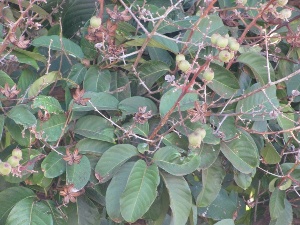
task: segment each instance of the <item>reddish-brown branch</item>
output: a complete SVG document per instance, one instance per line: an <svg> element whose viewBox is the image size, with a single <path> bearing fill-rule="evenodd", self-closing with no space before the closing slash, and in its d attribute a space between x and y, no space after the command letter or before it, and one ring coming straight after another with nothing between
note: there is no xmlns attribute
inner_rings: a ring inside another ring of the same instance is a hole
<svg viewBox="0 0 300 225"><path fill-rule="evenodd" d="M98 0L99 2L100 7L98 15L99 18L103 19L104 7L104 0Z"/></svg>

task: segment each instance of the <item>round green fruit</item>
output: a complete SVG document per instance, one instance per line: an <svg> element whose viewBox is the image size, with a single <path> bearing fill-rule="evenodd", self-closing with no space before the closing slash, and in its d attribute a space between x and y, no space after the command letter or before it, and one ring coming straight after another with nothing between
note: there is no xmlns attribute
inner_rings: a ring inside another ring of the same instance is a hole
<svg viewBox="0 0 300 225"><path fill-rule="evenodd" d="M238 51L240 47L240 44L236 41L231 41L230 40L229 45L230 50L234 51Z"/></svg>
<svg viewBox="0 0 300 225"><path fill-rule="evenodd" d="M227 50L223 50L221 51L220 51L219 55L219 59L223 62L229 63L228 62L230 61L231 57L230 51L229 53Z"/></svg>
<svg viewBox="0 0 300 225"><path fill-rule="evenodd" d="M178 65L179 69L183 71L184 73L188 71L189 70L191 66L189 62L187 60L183 60L179 62Z"/></svg>
<svg viewBox="0 0 300 225"><path fill-rule="evenodd" d="M286 5L288 2L288 0L278 0L276 1L277 5L282 7Z"/></svg>
<svg viewBox="0 0 300 225"><path fill-rule="evenodd" d="M102 23L102 22L101 18L94 16L92 17L91 17L90 21L90 25L91 27L96 29L100 27Z"/></svg>
<svg viewBox="0 0 300 225"><path fill-rule="evenodd" d="M7 164L8 162L11 166L12 167L17 167L19 164L20 160L21 159L16 156L10 156L7 161Z"/></svg>
<svg viewBox="0 0 300 225"><path fill-rule="evenodd" d="M17 157L20 159L22 159L22 151L20 149L16 148L14 150L13 148L12 155L12 156L16 156Z"/></svg>
<svg viewBox="0 0 300 225"><path fill-rule="evenodd" d="M236 0L236 4L245 5L247 2L247 0Z"/></svg>
<svg viewBox="0 0 300 225"><path fill-rule="evenodd" d="M203 74L203 78L207 81L212 81L214 78L214 72L211 68L207 68L204 72Z"/></svg>
<svg viewBox="0 0 300 225"><path fill-rule="evenodd" d="M8 175L10 173L12 168L10 164L6 162L0 162L0 174L4 175Z"/></svg>
<svg viewBox="0 0 300 225"><path fill-rule="evenodd" d="M228 42L228 38L220 36L217 40L217 41L216 45L220 48L225 48L227 46L229 41Z"/></svg>
<svg viewBox="0 0 300 225"><path fill-rule="evenodd" d="M206 131L204 129L200 128L199 128L194 131L194 132L189 135L188 134L189 146L191 148L199 148L201 144L202 141L206 135Z"/></svg>
<svg viewBox="0 0 300 225"><path fill-rule="evenodd" d="M222 37L221 36L220 34L216 33L214 33L211 37L211 43L214 45L218 44L217 43L218 38Z"/></svg>
<svg viewBox="0 0 300 225"><path fill-rule="evenodd" d="M292 11L288 9L283 9L283 10L279 12L279 18L283 19L284 20L285 20L291 17L292 13Z"/></svg>
<svg viewBox="0 0 300 225"><path fill-rule="evenodd" d="M185 60L185 56L183 54L180 54L176 55L176 62L178 63L183 60Z"/></svg>

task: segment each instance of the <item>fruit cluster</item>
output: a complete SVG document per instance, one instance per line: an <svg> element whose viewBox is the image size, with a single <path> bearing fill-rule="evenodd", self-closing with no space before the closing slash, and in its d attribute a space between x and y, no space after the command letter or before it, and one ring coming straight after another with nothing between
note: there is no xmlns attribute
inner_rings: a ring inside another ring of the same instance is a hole
<svg viewBox="0 0 300 225"><path fill-rule="evenodd" d="M218 57L220 61L227 63L234 57L234 52L238 51L240 47L240 45L236 39L227 35L223 36L217 33L214 33L211 37L211 42L213 46L214 46L220 50L219 55Z"/></svg>
<svg viewBox="0 0 300 225"><path fill-rule="evenodd" d="M261 5L261 8L266 10L264 10L263 18L265 19L269 17L270 19L270 15L272 15L274 19L275 18L283 20L287 20L292 16L292 12L290 9L286 8L282 9L282 7L285 7L288 2L288 0L276 0L274 3L269 5L267 9L268 2L265 3Z"/></svg>
<svg viewBox="0 0 300 225"><path fill-rule="evenodd" d="M176 63L178 64L178 68L185 73L190 70L191 66L189 62L186 60L184 55L183 54L180 54L176 55Z"/></svg>
<svg viewBox="0 0 300 225"><path fill-rule="evenodd" d="M22 151L19 149L17 148L13 150L11 156L8 158L6 162L0 162L0 174L3 175L9 175L14 167L18 167L20 165L20 161L22 158Z"/></svg>

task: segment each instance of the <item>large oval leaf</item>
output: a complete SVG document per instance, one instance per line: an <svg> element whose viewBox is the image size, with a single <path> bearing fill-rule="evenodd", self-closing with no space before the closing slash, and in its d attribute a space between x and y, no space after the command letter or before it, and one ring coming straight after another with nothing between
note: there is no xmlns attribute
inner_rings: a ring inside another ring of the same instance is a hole
<svg viewBox="0 0 300 225"><path fill-rule="evenodd" d="M120 204L120 200L123 192L125 189L129 175L134 165L134 162L127 162L129 163L125 163L112 179L107 189L106 194L106 207L107 213L111 219L117 223L119 223L123 221L124 220L121 214Z"/></svg>
<svg viewBox="0 0 300 225"><path fill-rule="evenodd" d="M6 223L6 225L37 225L35 224L44 225L53 225L53 220L52 215L48 213L50 210L48 206L41 201L36 201L38 200L34 197L29 197L31 198L26 198L18 202L13 208L9 214Z"/></svg>
<svg viewBox="0 0 300 225"><path fill-rule="evenodd" d="M191 156L185 157L183 160L181 157L180 151L184 151L184 150L177 148L173 146L168 146L161 148L154 154L153 161L156 164L167 172L173 175L177 176L181 176L186 175L193 172L194 171L199 167L201 161L200 156L196 154L192 154Z"/></svg>
<svg viewBox="0 0 300 225"><path fill-rule="evenodd" d="M152 114L157 114L157 108L153 101L147 98L139 96L135 96L133 97L127 98L120 102L118 107L125 115L129 114L133 114L138 112L140 107L145 107L146 105L146 111L152 111Z"/></svg>
<svg viewBox="0 0 300 225"><path fill-rule="evenodd" d="M163 116L167 114L167 113L173 106L178 99L182 92L182 90L180 89L173 88L169 90L162 96L159 109L161 117L162 116ZM184 111L189 109L194 108L194 102L197 101L198 97L199 96L195 93L187 93L181 100L179 103L179 106L181 107L176 107L174 111L174 112L179 110L177 109L180 108L180 111Z"/></svg>
<svg viewBox="0 0 300 225"><path fill-rule="evenodd" d="M107 150L111 147L113 146L113 144L108 142L86 138L83 138L85 139L81 139L76 145L77 150L78 149L81 154L89 154L93 155L100 156Z"/></svg>
<svg viewBox="0 0 300 225"><path fill-rule="evenodd" d="M221 160L217 160L213 165L206 169L202 170L202 184L203 186L201 191L197 198L197 206L200 207L205 207L209 205L215 200L221 189L223 180L226 174L221 163Z"/></svg>
<svg viewBox="0 0 300 225"><path fill-rule="evenodd" d="M10 187L12 188L8 188L0 192L0 203L1 201L0 208L0 224L5 224L6 219L9 213L14 206L20 201L29 197L34 197L35 195L33 191L27 188L23 187Z"/></svg>
<svg viewBox="0 0 300 225"><path fill-rule="evenodd" d="M250 173L259 165L259 158L257 146L251 136L247 133L243 131L242 130L239 139L235 139L230 142L221 142L221 150L222 152L225 156L232 164L236 169L243 173L249 174Z"/></svg>
<svg viewBox="0 0 300 225"><path fill-rule="evenodd" d="M48 178L53 178L57 177L65 172L66 166L66 162L63 160L62 155L60 155L55 152L50 152L43 161L41 165L41 167L44 173L44 176Z"/></svg>
<svg viewBox="0 0 300 225"><path fill-rule="evenodd" d="M110 142L114 143L114 127L105 119L99 116L93 115L90 115L82 117L76 123L74 132L88 138L104 141Z"/></svg>
<svg viewBox="0 0 300 225"><path fill-rule="evenodd" d="M269 83L269 81L274 81L275 77L275 73L273 68L271 64L270 64L265 57L258 53L252 52L247 52L238 57L237 61L245 64L251 69L254 74L255 78L259 81L261 85L265 85ZM267 63L269 63L269 71L268 72Z"/></svg>
<svg viewBox="0 0 300 225"><path fill-rule="evenodd" d="M60 104L57 99L53 98L55 97L47 96L40 95L35 98L31 107L34 108L32 109L39 108L45 110L49 113L53 113L55 114L63 112L63 110Z"/></svg>
<svg viewBox="0 0 300 225"><path fill-rule="evenodd" d="M126 162L129 159L134 156L137 156L139 153L136 148L132 145L126 144L120 144L114 146L110 148L106 151L104 153L98 162L95 168L95 172L99 178L99 183L103 183L107 181L119 170L120 166Z"/></svg>
<svg viewBox="0 0 300 225"><path fill-rule="evenodd" d="M63 37L61 37L57 35L54 35L50 36L42 36L34 39L31 44L34 46L39 47L45 47L49 48L53 50L57 50L59 51L63 50L65 52L70 55L78 58L81 59L85 56L84 55L80 47L76 44L70 40Z"/></svg>
<svg viewBox="0 0 300 225"><path fill-rule="evenodd" d="M82 189L87 183L89 180L91 172L91 167L90 162L86 156L82 156L82 157L79 164L75 163L72 165L67 165L66 170L66 180L68 184L74 184L74 188L75 188L78 190Z"/></svg>
<svg viewBox="0 0 300 225"><path fill-rule="evenodd" d="M283 211L285 207L284 205L285 195L285 191L279 190L277 187L272 193L269 204L270 210L270 215L272 220L277 219L278 217Z"/></svg>
<svg viewBox="0 0 300 225"><path fill-rule="evenodd" d="M164 173L162 171L161 176L167 188L169 195L170 201L170 205L172 212L172 220L174 225L181 225L186 224L187 221L192 207L192 197L190 189L188 185L188 184L183 177L179 177Z"/></svg>
<svg viewBox="0 0 300 225"><path fill-rule="evenodd" d="M195 149L195 151L197 151L200 156L200 163L199 168L201 169L205 169L211 166L216 160L219 154L220 150L220 145L213 145L203 144L200 149Z"/></svg>
<svg viewBox="0 0 300 225"><path fill-rule="evenodd" d="M27 128L33 126L38 122L32 112L30 112L27 105L17 105L13 107L7 114L8 117L15 121L15 123L24 126L24 128Z"/></svg>
<svg viewBox="0 0 300 225"><path fill-rule="evenodd" d="M109 91L110 87L111 78L110 71L108 70L104 70L100 69L95 66L93 66L89 68L89 69L86 73L85 78L83 83L83 87L86 91L95 92L102 92Z"/></svg>
<svg viewBox="0 0 300 225"><path fill-rule="evenodd" d="M159 175L158 167L154 164L150 166L147 166L146 162L142 160L138 160L134 165L129 176L126 187L121 197L120 203L121 209L121 213L124 219L129 222L134 222L143 216L148 210L156 198L157 192L156 190L160 180Z"/></svg>

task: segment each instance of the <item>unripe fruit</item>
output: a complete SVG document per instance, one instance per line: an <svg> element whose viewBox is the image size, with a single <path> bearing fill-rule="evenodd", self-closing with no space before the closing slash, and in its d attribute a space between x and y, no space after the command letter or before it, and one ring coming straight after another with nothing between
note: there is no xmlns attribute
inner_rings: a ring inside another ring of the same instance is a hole
<svg viewBox="0 0 300 225"><path fill-rule="evenodd" d="M101 18L94 16L92 17L91 17L90 21L90 25L91 27L96 29L100 27L102 22Z"/></svg>
<svg viewBox="0 0 300 225"><path fill-rule="evenodd" d="M0 162L0 174L4 175L8 175L11 171L11 169L12 169L10 164L6 162Z"/></svg>
<svg viewBox="0 0 300 225"><path fill-rule="evenodd" d="M282 6L281 7L286 5L288 2L288 0L277 0L276 2L278 6Z"/></svg>
<svg viewBox="0 0 300 225"><path fill-rule="evenodd" d="M222 37L221 36L220 34L216 33L214 33L211 37L211 43L214 45L216 45L218 38Z"/></svg>
<svg viewBox="0 0 300 225"><path fill-rule="evenodd" d="M204 72L203 74L203 78L207 81L210 81L214 79L214 72L211 68L207 68Z"/></svg>
<svg viewBox="0 0 300 225"><path fill-rule="evenodd" d="M220 36L217 40L217 41L216 45L221 48L225 48L228 44L228 38Z"/></svg>
<svg viewBox="0 0 300 225"><path fill-rule="evenodd" d="M16 148L17 149L13 149L12 154L12 156L15 156L19 158L20 159L22 159L22 151L20 149Z"/></svg>
<svg viewBox="0 0 300 225"><path fill-rule="evenodd" d="M176 62L178 63L183 60L185 60L185 56L183 54L180 54L176 55Z"/></svg>
<svg viewBox="0 0 300 225"><path fill-rule="evenodd" d="M189 143L189 147L191 148L195 148L200 147L202 141L206 135L206 131L205 130L201 128L197 128L195 131L188 136Z"/></svg>
<svg viewBox="0 0 300 225"><path fill-rule="evenodd" d="M229 53L227 50L222 50L219 54L219 59L223 62L229 63L228 62L230 61L231 57L230 51Z"/></svg>
<svg viewBox="0 0 300 225"><path fill-rule="evenodd" d="M178 65L179 69L183 71L184 73L188 71L189 70L191 66L189 62L187 60L183 60L181 61L180 61Z"/></svg>
<svg viewBox="0 0 300 225"><path fill-rule="evenodd" d="M283 9L279 14L279 18L283 19L284 20L285 20L291 17L292 13L291 10L287 9Z"/></svg>
<svg viewBox="0 0 300 225"><path fill-rule="evenodd" d="M12 167L17 167L19 164L20 160L21 159L16 156L10 156L7 161L7 164L8 162L11 166Z"/></svg>
<svg viewBox="0 0 300 225"><path fill-rule="evenodd" d="M245 5L247 2L247 0L236 0L236 4Z"/></svg>
<svg viewBox="0 0 300 225"><path fill-rule="evenodd" d="M240 46L240 44L236 41L231 41L230 40L229 45L230 50L234 51L238 51Z"/></svg>

